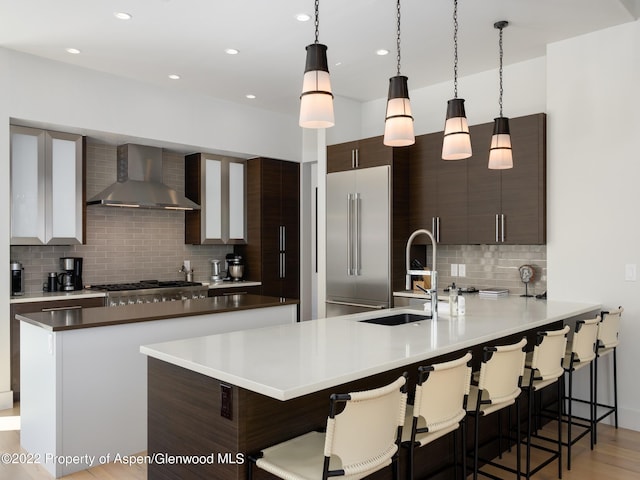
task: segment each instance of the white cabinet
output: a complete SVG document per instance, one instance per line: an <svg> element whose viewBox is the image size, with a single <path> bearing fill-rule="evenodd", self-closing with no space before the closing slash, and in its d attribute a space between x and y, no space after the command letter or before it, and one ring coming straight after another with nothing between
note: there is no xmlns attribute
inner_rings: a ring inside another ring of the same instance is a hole
<svg viewBox="0 0 640 480"><path fill-rule="evenodd" d="M11 245L57 245L80 244L84 242L84 186L83 175L84 169L83 136L16 126L11 126Z"/></svg>
<svg viewBox="0 0 640 480"><path fill-rule="evenodd" d="M200 210L185 211L185 243L194 244L246 244L246 166L243 160L223 156L203 154L186 155L185 160L185 196L200 205Z"/></svg>

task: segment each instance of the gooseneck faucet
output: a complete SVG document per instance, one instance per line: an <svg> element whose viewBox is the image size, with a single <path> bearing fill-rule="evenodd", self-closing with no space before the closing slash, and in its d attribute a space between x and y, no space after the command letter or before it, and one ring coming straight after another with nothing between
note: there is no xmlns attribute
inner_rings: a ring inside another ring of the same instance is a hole
<svg viewBox="0 0 640 480"><path fill-rule="evenodd" d="M431 287L429 290L431 297L431 306L432 314L437 314L437 305L438 301L437 292L437 271L435 270L436 266L436 242L432 233L425 229L418 229L411 234L407 242L406 249L406 290L411 290L411 276L416 275L423 276L426 272L423 270L410 270L410 249L413 242L416 237L422 234L426 235L430 238L433 250L432 255L432 269L430 272L431 282Z"/></svg>

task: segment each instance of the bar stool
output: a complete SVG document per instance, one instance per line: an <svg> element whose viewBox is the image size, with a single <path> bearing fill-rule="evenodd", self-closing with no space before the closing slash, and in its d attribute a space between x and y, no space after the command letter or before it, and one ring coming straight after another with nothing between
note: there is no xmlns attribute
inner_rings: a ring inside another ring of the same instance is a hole
<svg viewBox="0 0 640 480"><path fill-rule="evenodd" d="M558 478L562 478L562 410L561 405L563 396L561 379L564 374L563 362L567 343L567 336L570 328L567 324L562 330L538 332L536 336L536 343L532 352L527 357L522 385L523 390L528 396L528 415L527 430L525 475L527 479L553 461L558 459ZM536 392L541 396L543 389L555 384L557 388L557 451L545 446L532 443L532 426ZM531 447L533 447L553 454L532 469L531 464Z"/></svg>
<svg viewBox="0 0 640 480"><path fill-rule="evenodd" d="M594 383L594 398L595 412L594 435L594 443L597 443L597 424L612 414L614 415L614 420L615 428L618 429L618 406L617 383L617 348L619 341L619 334L621 315L624 310L620 305L618 309L610 312L605 311L601 312L601 320L598 327L598 331L594 374L595 378ZM598 366L600 358L612 354L613 391L614 405L598 403ZM599 417L598 415L598 407L605 410Z"/></svg>
<svg viewBox="0 0 640 480"><path fill-rule="evenodd" d="M409 448L407 475L408 480L414 480L414 458L415 450L453 432L454 448L454 466L457 474L457 450L456 433L461 429L462 453L462 475L455 475L456 478L464 478L466 473L465 448L466 442L465 421L467 400L470 390L472 353L468 353L461 358L447 362L425 366L419 366L418 371L418 380L415 391L414 405L407 405L407 409L403 431L403 447Z"/></svg>
<svg viewBox="0 0 640 480"><path fill-rule="evenodd" d="M599 315L596 318L588 320L577 320L575 327L573 337L567 349L563 362L563 366L568 382L568 393L562 397L567 402L566 421L568 426L567 435L567 442L562 444L567 446L567 468L571 470L571 446L590 432L590 448L593 449L594 443L594 425L595 421L594 412L594 364L596 343L600 319ZM587 366L589 367L589 388L590 396L589 401L573 398L573 376L575 372ZM588 421L588 424L574 422L573 405L575 401L589 404L590 419L577 418ZM572 438L572 426L580 426L584 431Z"/></svg>
<svg viewBox="0 0 640 480"><path fill-rule="evenodd" d="M516 410L519 414L519 398L525 363L525 355L526 337L517 343L510 345L491 347L484 347L479 376L478 385L471 385L467 406L467 414L474 417L474 443L473 466L473 479L477 480L479 471L479 428L480 418L484 417L507 408L510 414L510 407L515 404ZM521 467L520 450L520 422L518 418L517 425L516 447L517 453L517 466L515 470L491 461L483 460L489 464L516 473L518 480L520 476Z"/></svg>
<svg viewBox="0 0 640 480"><path fill-rule="evenodd" d="M399 450L406 409L406 373L392 383L376 389L345 394L334 394L330 396L330 413L327 420L326 433L318 432L311 432L267 448L255 455L248 455L247 478L251 479L254 465L282 479L291 480L325 480L330 477L343 477L352 480L358 480L391 465L394 480L399 480ZM338 409L343 406L343 410L337 414Z"/></svg>

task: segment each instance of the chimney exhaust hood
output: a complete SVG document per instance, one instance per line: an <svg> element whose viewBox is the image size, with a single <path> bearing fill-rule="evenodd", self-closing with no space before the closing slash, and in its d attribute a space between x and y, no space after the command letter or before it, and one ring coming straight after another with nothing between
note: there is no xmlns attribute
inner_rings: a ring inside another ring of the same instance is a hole
<svg viewBox="0 0 640 480"><path fill-rule="evenodd" d="M156 209L193 210L201 209L199 205L186 198L162 183L162 148L131 144L117 146L117 182L108 187L92 198L87 201L87 205L98 205Z"/></svg>

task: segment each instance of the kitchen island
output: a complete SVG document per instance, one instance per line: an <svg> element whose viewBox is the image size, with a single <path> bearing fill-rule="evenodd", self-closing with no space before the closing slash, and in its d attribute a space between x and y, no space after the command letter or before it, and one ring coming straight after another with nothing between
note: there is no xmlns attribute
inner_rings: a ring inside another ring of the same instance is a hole
<svg viewBox="0 0 640 480"><path fill-rule="evenodd" d="M198 465L148 463L148 476L150 480L199 476L221 480L245 478L245 455L325 424L329 395L379 386L396 378L403 370L409 372L410 392L414 385L418 365L450 358L467 350L473 350L476 366L479 361L478 349L483 345L519 340L524 335L532 339L538 329L555 327L578 318L591 317L599 312L600 305L513 297L486 299L469 295L465 317L451 318L441 311L438 318L394 326L378 325L361 321L401 313L423 313L420 309L402 308L323 319L250 331L236 332L144 346L140 350L149 357L148 453L163 458L185 455L198 455L215 461Z"/></svg>
<svg viewBox="0 0 640 480"><path fill-rule="evenodd" d="M26 451L35 456L52 475L59 477L93 466L116 455L131 455L147 449L147 361L139 352L140 345L151 343L273 325L296 323L298 301L253 295L229 295L202 299L122 306L50 311L17 315L21 328L21 444Z"/></svg>

